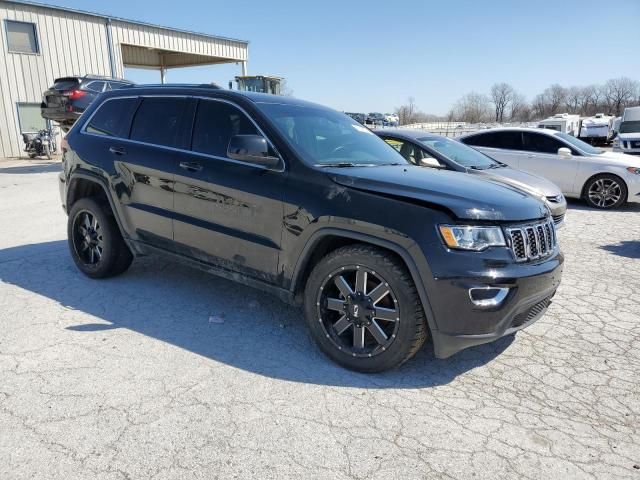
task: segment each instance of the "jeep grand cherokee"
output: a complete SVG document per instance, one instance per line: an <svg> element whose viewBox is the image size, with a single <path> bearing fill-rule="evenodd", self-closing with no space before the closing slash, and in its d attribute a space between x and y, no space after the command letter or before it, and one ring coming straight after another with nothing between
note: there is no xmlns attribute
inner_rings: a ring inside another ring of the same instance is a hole
<svg viewBox="0 0 640 480"><path fill-rule="evenodd" d="M355 370L370 372L396 367L413 356L429 337L433 343L436 357L445 358L467 347L488 342L530 325L542 315L559 285L563 260L548 209L542 202L515 188L456 172L427 169L412 165L376 135L341 112L295 99L197 86L131 87L106 93L86 111L67 136L60 179L61 200L67 214L70 253L79 269L94 279L124 273L136 256L159 254L190 263L227 278L275 293L288 302L302 303L309 330L323 352L339 364Z"/></svg>

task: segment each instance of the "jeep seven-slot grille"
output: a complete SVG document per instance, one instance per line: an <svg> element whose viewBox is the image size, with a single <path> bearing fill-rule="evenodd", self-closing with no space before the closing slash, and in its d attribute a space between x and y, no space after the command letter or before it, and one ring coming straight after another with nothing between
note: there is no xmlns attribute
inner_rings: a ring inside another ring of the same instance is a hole
<svg viewBox="0 0 640 480"><path fill-rule="evenodd" d="M545 221L540 223L530 224L520 226L506 229L510 247L517 262L522 262L534 260L546 257L552 254L557 244L554 225L552 221Z"/></svg>

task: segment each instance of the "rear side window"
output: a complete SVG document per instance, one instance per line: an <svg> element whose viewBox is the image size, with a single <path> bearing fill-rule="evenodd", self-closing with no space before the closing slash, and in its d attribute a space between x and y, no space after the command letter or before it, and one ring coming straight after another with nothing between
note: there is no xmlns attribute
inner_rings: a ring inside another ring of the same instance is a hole
<svg viewBox="0 0 640 480"><path fill-rule="evenodd" d="M258 130L244 113L234 106L224 102L217 101L201 100L198 106L193 132L192 147L193 151L220 157L226 157L230 138L235 135L246 134L260 135Z"/></svg>
<svg viewBox="0 0 640 480"><path fill-rule="evenodd" d="M99 107L87 125L86 130L89 133L114 137L127 138L132 115L138 102L138 98L119 98L106 101Z"/></svg>
<svg viewBox="0 0 640 480"><path fill-rule="evenodd" d="M185 126L189 111L189 100L184 98L144 98L135 115L132 125L130 139L138 141L158 145L172 147L184 147Z"/></svg>
<svg viewBox="0 0 640 480"><path fill-rule="evenodd" d="M564 147L565 145L551 136L547 135L528 132L523 132L524 150L533 152L546 153L551 153L556 154L559 148Z"/></svg>
<svg viewBox="0 0 640 480"><path fill-rule="evenodd" d="M522 139L521 132L515 131L502 131L500 132L489 132L476 135L462 140L464 144L475 146L513 150L522 150Z"/></svg>
<svg viewBox="0 0 640 480"><path fill-rule="evenodd" d="M121 82L108 82L108 90L115 90L129 86L129 84Z"/></svg>

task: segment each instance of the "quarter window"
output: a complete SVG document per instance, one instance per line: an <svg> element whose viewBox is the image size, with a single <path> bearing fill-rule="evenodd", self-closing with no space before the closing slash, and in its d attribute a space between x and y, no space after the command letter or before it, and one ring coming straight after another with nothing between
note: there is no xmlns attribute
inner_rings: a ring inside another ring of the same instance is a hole
<svg viewBox="0 0 640 480"><path fill-rule="evenodd" d="M92 117L86 128L86 132L95 134L123 138L127 138L131 118L138 102L138 98L120 98L107 101L103 103Z"/></svg>
<svg viewBox="0 0 640 480"><path fill-rule="evenodd" d="M193 151L220 157L226 157L229 143L232 136L246 134L259 135L260 133L251 121L236 107L225 102L201 100L198 106L193 130L192 147Z"/></svg>
<svg viewBox="0 0 640 480"><path fill-rule="evenodd" d="M26 53L35 54L39 53L36 25L32 23L17 21L6 20L5 26L7 31L8 51L14 53Z"/></svg>
<svg viewBox="0 0 640 480"><path fill-rule="evenodd" d="M184 147L185 125L189 109L189 100L182 98L150 98L143 100L135 115L131 130L130 139L152 144L171 147Z"/></svg>
<svg viewBox="0 0 640 480"><path fill-rule="evenodd" d="M83 89L88 90L94 92L99 93L103 91L105 86L105 82L103 81L95 81L88 83Z"/></svg>
<svg viewBox="0 0 640 480"><path fill-rule="evenodd" d="M533 152L542 153L556 154L559 148L564 147L565 145L551 136L547 135L528 132L524 132L523 135L524 150Z"/></svg>

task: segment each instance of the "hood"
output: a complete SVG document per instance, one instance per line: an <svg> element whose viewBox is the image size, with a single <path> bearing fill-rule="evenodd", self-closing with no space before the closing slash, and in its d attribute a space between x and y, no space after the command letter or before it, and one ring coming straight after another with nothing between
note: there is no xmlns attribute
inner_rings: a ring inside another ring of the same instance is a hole
<svg viewBox="0 0 640 480"><path fill-rule="evenodd" d="M546 179L520 170L507 167L482 170L470 170L469 172L483 178L506 184L521 189L534 196L538 197L555 197L562 194L560 188L550 181Z"/></svg>
<svg viewBox="0 0 640 480"><path fill-rule="evenodd" d="M543 202L518 189L505 184L479 178L465 173L431 169L417 166L401 166L358 167L326 169L332 180L343 186L365 191L378 193L422 201L441 206L451 211L458 219L471 220L522 221L541 218L548 215L549 211Z"/></svg>
<svg viewBox="0 0 640 480"><path fill-rule="evenodd" d="M640 158L635 156L619 152L612 152L608 151L600 154L594 158L601 160L605 160L609 163L627 167L631 166L640 167ZM640 135L637 136L640 138Z"/></svg>

